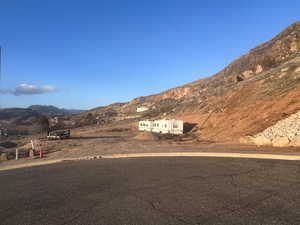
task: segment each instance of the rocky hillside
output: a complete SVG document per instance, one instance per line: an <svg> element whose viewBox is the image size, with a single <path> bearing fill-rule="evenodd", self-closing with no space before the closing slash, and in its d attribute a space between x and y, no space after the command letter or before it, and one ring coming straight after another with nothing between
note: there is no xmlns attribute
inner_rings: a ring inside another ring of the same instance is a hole
<svg viewBox="0 0 300 225"><path fill-rule="evenodd" d="M50 116L63 115L67 115L78 114L82 112L84 112L84 110L69 109L59 108L54 106L48 105L33 105L28 107L28 109L30 109L44 115Z"/></svg>
<svg viewBox="0 0 300 225"><path fill-rule="evenodd" d="M0 112L0 120L5 120L22 119L27 119L31 117L33 117L35 118L40 116L41 115L37 112L31 109L17 108L8 108L6 109L1 109Z"/></svg>
<svg viewBox="0 0 300 225"><path fill-rule="evenodd" d="M228 141L237 140L241 137L248 135L254 135L273 125L278 121L300 110L300 22L293 24L271 40L258 46L236 60L218 73L208 78L203 79L169 90L159 94L150 96L137 98L128 103L120 105L115 112L128 116L136 114L136 108L141 105L148 106L151 110L139 115L144 118L152 118L171 117L185 120L185 121L198 124L198 134L201 138L219 141ZM110 109L106 107L105 110Z"/></svg>
<svg viewBox="0 0 300 225"><path fill-rule="evenodd" d="M64 116L79 113L84 111L82 110L72 110L60 109L56 107L52 106L33 105L27 108L12 108L0 109L0 122L3 121L17 123L25 122L26 123L37 120L40 116L44 115L48 117L60 116Z"/></svg>

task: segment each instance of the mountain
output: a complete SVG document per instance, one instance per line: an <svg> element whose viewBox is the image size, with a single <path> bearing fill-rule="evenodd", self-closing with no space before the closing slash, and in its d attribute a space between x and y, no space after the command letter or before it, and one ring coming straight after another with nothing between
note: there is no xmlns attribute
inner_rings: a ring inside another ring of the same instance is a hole
<svg viewBox="0 0 300 225"><path fill-rule="evenodd" d="M82 112L85 110L78 110L60 109L56 107L52 106L33 105L27 108L12 108L0 109L0 120L15 120L15 121L32 119L32 120L36 119L42 115L48 116L50 117L57 116L61 116L77 114Z"/></svg>
<svg viewBox="0 0 300 225"><path fill-rule="evenodd" d="M32 109L32 110L44 115L52 116L59 115L68 115L77 114L83 112L84 112L84 110L70 109L58 108L54 106L48 105L31 105L33 106L29 106L28 109Z"/></svg>
<svg viewBox="0 0 300 225"><path fill-rule="evenodd" d="M74 109L70 109L60 108L60 109L64 114L69 115L75 115L83 112L87 110Z"/></svg>
<svg viewBox="0 0 300 225"><path fill-rule="evenodd" d="M51 116L58 115L63 115L64 113L58 108L54 106L48 105L50 106L38 105L31 105L33 106L29 106L28 109L30 109L34 111L39 113L39 114Z"/></svg>
<svg viewBox="0 0 300 225"><path fill-rule="evenodd" d="M1 109L0 112L0 120L6 120L23 119L36 118L40 116L41 114L36 111L33 110L28 108L9 108L5 109Z"/></svg>
<svg viewBox="0 0 300 225"><path fill-rule="evenodd" d="M198 128L197 134L203 139L207 139L217 141L234 141L244 136L256 134L273 125L278 121L300 110L300 21L291 25L271 40L256 47L230 64L218 73L208 78L198 80L188 84L154 95L137 98L127 103L118 106L113 109L118 115L113 116L117 118L133 118L136 114L136 108L140 106L147 106L150 110L144 113L139 114L140 118L147 118L151 119L164 117L182 119L187 122L196 123ZM93 114L94 116L101 115L102 111L107 111L112 107L108 106L97 110L88 111L81 115Z"/></svg>

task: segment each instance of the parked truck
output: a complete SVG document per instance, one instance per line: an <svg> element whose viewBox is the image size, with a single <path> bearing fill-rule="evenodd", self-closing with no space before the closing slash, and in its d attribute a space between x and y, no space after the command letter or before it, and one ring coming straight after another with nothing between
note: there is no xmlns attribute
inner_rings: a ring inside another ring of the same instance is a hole
<svg viewBox="0 0 300 225"><path fill-rule="evenodd" d="M50 131L47 136L47 139L50 140L62 139L66 139L70 138L71 134L70 130L59 130L55 131Z"/></svg>

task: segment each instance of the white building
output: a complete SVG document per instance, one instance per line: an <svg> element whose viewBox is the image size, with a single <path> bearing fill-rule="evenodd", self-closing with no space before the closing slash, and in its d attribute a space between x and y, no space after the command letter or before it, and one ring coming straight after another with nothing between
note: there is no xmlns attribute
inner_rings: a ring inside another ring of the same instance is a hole
<svg viewBox="0 0 300 225"><path fill-rule="evenodd" d="M136 108L138 109L136 111L138 112L142 112L150 110L149 109L149 108L145 106L141 106Z"/></svg>
<svg viewBox="0 0 300 225"><path fill-rule="evenodd" d="M139 124L139 130L142 131L147 131L151 132L153 127L153 121L147 120L143 120L145 121L140 121Z"/></svg>
<svg viewBox="0 0 300 225"><path fill-rule="evenodd" d="M139 130L143 131L147 131L151 132L160 133L167 134L165 133L174 134L183 134L183 122L182 120L168 119L162 119L164 120L160 120L150 121L148 120L139 122Z"/></svg>

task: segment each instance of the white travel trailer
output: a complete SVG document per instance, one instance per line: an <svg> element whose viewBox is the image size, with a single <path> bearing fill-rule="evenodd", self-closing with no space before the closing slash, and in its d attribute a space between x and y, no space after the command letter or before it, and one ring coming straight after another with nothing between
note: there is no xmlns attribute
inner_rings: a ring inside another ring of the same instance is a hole
<svg viewBox="0 0 300 225"><path fill-rule="evenodd" d="M152 121L148 120L142 121L139 122L139 130L142 131L147 131L151 132L167 134L167 133L172 134L183 134L183 122L182 120L168 119L164 119L162 120L158 120Z"/></svg>
<svg viewBox="0 0 300 225"><path fill-rule="evenodd" d="M165 133L174 134L183 134L183 122L182 120L168 119L164 119L162 120L155 120L153 123L153 127L152 132L160 133L167 134Z"/></svg>
<svg viewBox="0 0 300 225"><path fill-rule="evenodd" d="M139 121L139 130L142 131L147 131L151 132L153 127L153 121L147 120L143 120L145 121Z"/></svg>

